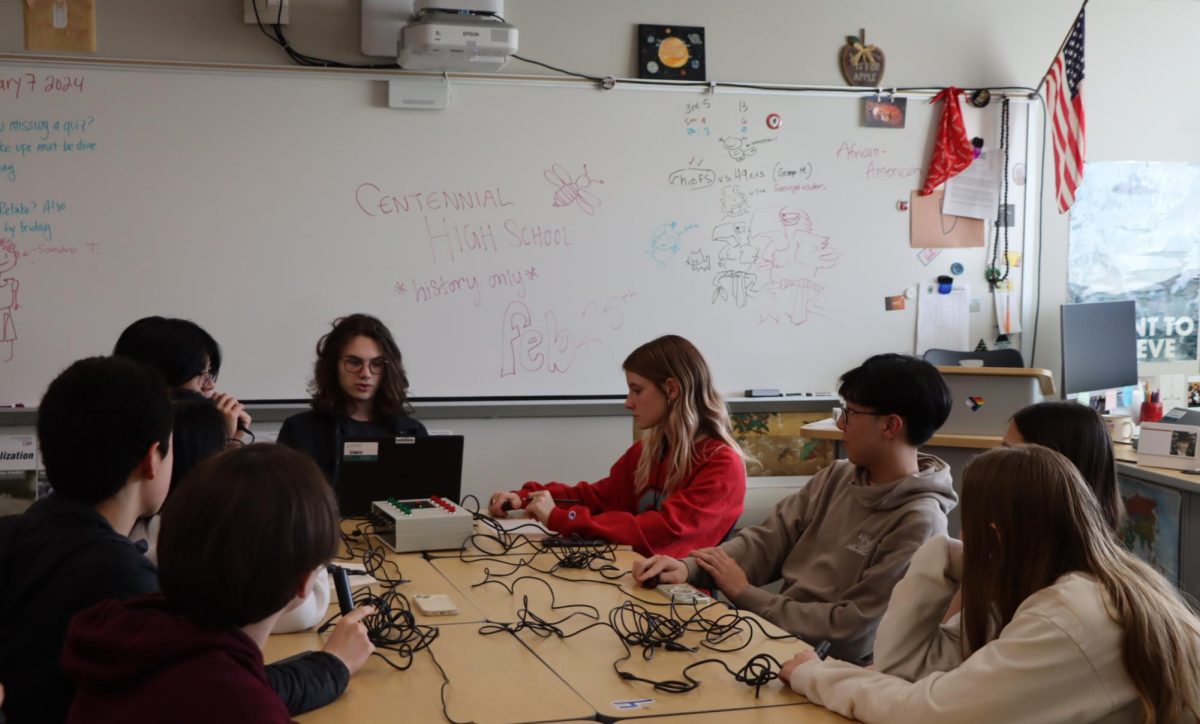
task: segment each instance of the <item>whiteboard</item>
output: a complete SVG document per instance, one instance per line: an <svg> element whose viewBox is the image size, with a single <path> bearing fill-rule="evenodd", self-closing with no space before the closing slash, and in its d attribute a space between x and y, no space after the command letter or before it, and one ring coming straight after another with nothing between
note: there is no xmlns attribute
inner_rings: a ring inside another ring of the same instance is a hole
<svg viewBox="0 0 1200 724"><path fill-rule="evenodd" d="M188 317L210 330L224 348L220 387L248 399L305 398L317 339L335 316L361 311L378 315L392 328L404 354L414 396L588 395L624 392L620 363L637 344L672 332L692 339L709 360L722 391L772 386L787 392L832 390L838 375L874 352L913 352L916 300L903 311L885 311L884 300L946 272L955 260L981 280L985 249L948 249L932 260L908 245L908 215L896 206L922 183L939 107L910 98L906 129L862 128L860 98L830 95L621 88L607 92L579 84L452 80L451 108L441 112L389 110L383 81L312 76L0 66L0 235L20 250L18 265L0 275L19 282L18 306L9 310L12 359L0 363L0 404L35 403L55 374L77 357L107 353L124 325L147 314ZM971 315L971 339L995 337L989 298L981 281L970 281L983 309ZM995 139L999 112L995 103L985 111L966 110L968 132ZM1026 105L1013 103L1014 160L1023 160ZM1010 243L1019 249L1020 218Z"/></svg>

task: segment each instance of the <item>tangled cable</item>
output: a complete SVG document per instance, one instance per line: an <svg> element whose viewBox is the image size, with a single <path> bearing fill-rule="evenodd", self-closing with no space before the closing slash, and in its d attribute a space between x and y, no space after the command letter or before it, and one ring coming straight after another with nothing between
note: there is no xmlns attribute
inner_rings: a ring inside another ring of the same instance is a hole
<svg viewBox="0 0 1200 724"><path fill-rule="evenodd" d="M365 590L354 594L354 607L371 606L376 610L361 620L367 631L369 639L379 650L387 651L399 656L401 663L397 663L377 650L374 655L379 656L393 668L399 670L407 670L412 664L413 655L417 652L428 648L438 636L439 628L417 623L413 614L411 604L406 596L393 588L389 588L379 595ZM339 612L330 617L317 631L322 632L334 625L343 615Z"/></svg>
<svg viewBox="0 0 1200 724"><path fill-rule="evenodd" d="M366 574L376 579L380 585L390 589L409 581L404 578L398 564L387 558L387 551L383 545L372 540L377 528L377 523L369 517L351 519L356 521L354 526L349 532L342 530L340 535L347 554L343 556L338 556L338 560L361 562Z"/></svg>
<svg viewBox="0 0 1200 724"><path fill-rule="evenodd" d="M512 567L507 572L497 573L485 565L483 579L471 586L499 585L512 595L521 581L537 580L550 591L550 611L585 607L592 612L576 611L551 621L530 610L528 594L524 594L514 622L484 624L478 631L483 635L506 633L514 636L525 630L539 637L569 639L597 627L609 628L617 637L626 653L611 664L616 674L624 680L650 684L655 690L670 693L687 693L697 688L701 682L690 674L696 667L718 664L738 682L754 688L757 699L763 686L778 678L782 663L767 652L754 655L736 670L719 658L706 658L683 667L680 679L654 680L621 669L621 664L633 658L633 647L641 647L643 659L650 660L657 650L694 653L701 649L684 644L680 639L688 632L703 634L700 646L719 653L737 652L749 646L757 631L770 640L800 639L791 634L775 635L768 632L761 621L732 609L710 619L707 613L721 603L693 604L689 615L681 603L644 600L624 588L617 580L630 574L616 566L616 545L598 546L582 539L558 538L550 545L514 531L525 526L507 529L494 520L478 513L479 503L476 498L475 518L491 532L474 534L466 540L458 558L465 563L488 562ZM553 587L542 577L520 573L526 569L564 581L614 586L641 604L668 607L668 614L657 613L633 601L626 601L610 610L606 621L601 621L595 608L585 604L559 604ZM568 577L560 574L565 569L595 571L603 580ZM569 633L562 625L578 615L595 620ZM556 562L546 570L533 565L535 555L550 552ZM528 545L535 554L511 560L498 557ZM465 552L471 547L481 551L498 548L501 553L474 555ZM745 638L740 644L731 643L738 636ZM528 524L540 532L542 527ZM481 543L494 544L485 548Z"/></svg>
<svg viewBox="0 0 1200 724"><path fill-rule="evenodd" d="M529 609L529 594L523 595L516 622L486 624L478 630L483 635L506 633L514 635L526 630L541 638L571 638L591 629L601 627L611 630L625 649L625 654L612 663L613 670L621 679L649 684L656 690L668 693L687 693L702 683L691 675L692 669L713 664L721 666L738 682L755 688L755 698L759 696L762 687L777 678L783 664L767 653L756 654L736 671L721 659L709 658L691 663L682 670L680 679L654 680L621 669L621 664L632 658L634 647L641 647L643 659L650 660L656 650L696 653L700 649L685 645L680 639L686 632L701 632L705 636L700 645L714 651L725 653L741 650L751 643L756 628L766 637L774 640L799 638L791 635L776 636L768 633L759 621L731 611L710 620L704 615L715 603L700 607L693 604L694 611L685 618L678 616L679 607L672 602L668 615L654 612L631 601L626 601L610 610L607 621L595 621L573 631L566 632L561 624L577 616L599 619L595 608L584 604L559 604L552 586L542 578L526 575L512 580L511 584L491 577L489 569L485 569L485 580L472 585L476 587L491 584L500 585L512 595L520 581L537 580L551 592L550 609L589 608L595 613L576 611L556 620L548 620ZM720 647L735 635L744 635L745 641L734 647Z"/></svg>

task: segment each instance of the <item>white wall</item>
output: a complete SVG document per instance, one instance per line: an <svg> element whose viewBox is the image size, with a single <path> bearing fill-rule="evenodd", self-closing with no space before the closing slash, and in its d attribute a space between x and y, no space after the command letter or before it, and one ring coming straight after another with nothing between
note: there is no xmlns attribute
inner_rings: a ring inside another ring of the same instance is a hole
<svg viewBox="0 0 1200 724"><path fill-rule="evenodd" d="M844 36L865 27L869 39L887 52L887 85L1035 85L1047 67L1079 4L1060 0L844 0L753 0L736 4L724 0L508 0L505 17L520 27L523 55L595 74L632 75L635 55L633 26L639 22L696 24L707 28L710 79L842 85L835 56ZM1193 69L1200 66L1200 46L1187 40L1185 30L1200 27L1200 4L1192 0L1102 0L1088 8L1087 69L1088 160L1200 160L1200 98L1194 93ZM98 5L98 56L287 65L285 55L252 27L241 24L241 0L124 0ZM359 17L357 0L292 0L289 39L304 52L353 62L367 60L357 54ZM1051 209L1045 221L1042 317L1036 364L1059 370L1057 307L1065 298L1067 222ZM0 52L24 53L20 2L0 5ZM514 61L511 73L545 73L537 67Z"/></svg>
<svg viewBox="0 0 1200 724"><path fill-rule="evenodd" d="M787 0L655 0L508 0L506 18L520 27L522 54L589 73L625 76L634 74L634 25L639 22L700 24L707 28L710 79L842 85L836 57L844 36L865 27L868 39L887 52L886 85L1033 86L1042 78L1079 5L1055 0L846 0L840 2ZM1104 0L1088 6L1087 81L1088 160L1200 160L1200 96L1195 92L1194 69L1200 66L1200 46L1192 41L1188 32L1200 26L1200 3L1193 0ZM253 28L241 25L241 0L126 0L98 5L99 56L107 57L286 64L286 56ZM601 422L602 434L579 421L488 422L493 453L511 470L533 469L538 452L558 448L573 450L551 474L567 478L596 477L620 451L628 428ZM293 0L290 40L306 53L358 61L358 3L354 0ZM1059 371L1058 305L1065 301L1067 222L1053 210L1053 181L1047 184L1041 319L1035 365ZM0 4L0 53L22 53L21 3ZM511 73L543 73L535 67L513 62Z"/></svg>

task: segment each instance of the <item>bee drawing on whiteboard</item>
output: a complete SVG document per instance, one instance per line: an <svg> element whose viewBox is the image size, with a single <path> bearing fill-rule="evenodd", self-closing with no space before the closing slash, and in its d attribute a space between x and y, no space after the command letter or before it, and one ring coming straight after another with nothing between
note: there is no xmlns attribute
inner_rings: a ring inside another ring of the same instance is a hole
<svg viewBox="0 0 1200 724"><path fill-rule="evenodd" d="M587 189L594 184L604 184L603 180L593 179L588 172L587 165L583 164L583 172L580 176L573 178L568 171L555 162L550 168L544 171L544 177L550 183L559 187L554 194L553 207L560 208L575 204L588 215L594 215L596 209L602 202L595 194Z"/></svg>

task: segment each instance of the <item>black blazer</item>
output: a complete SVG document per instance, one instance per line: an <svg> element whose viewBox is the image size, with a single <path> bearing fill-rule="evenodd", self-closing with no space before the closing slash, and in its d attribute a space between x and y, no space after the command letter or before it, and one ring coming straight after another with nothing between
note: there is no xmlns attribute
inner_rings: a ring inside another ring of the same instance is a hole
<svg viewBox="0 0 1200 724"><path fill-rule="evenodd" d="M313 458L331 483L336 487L339 476L340 452L345 436L345 417L314 410L309 410L286 419L278 435L278 442L306 453ZM429 434L421 422L403 415L396 415L389 420L378 424L397 436L423 437Z"/></svg>

